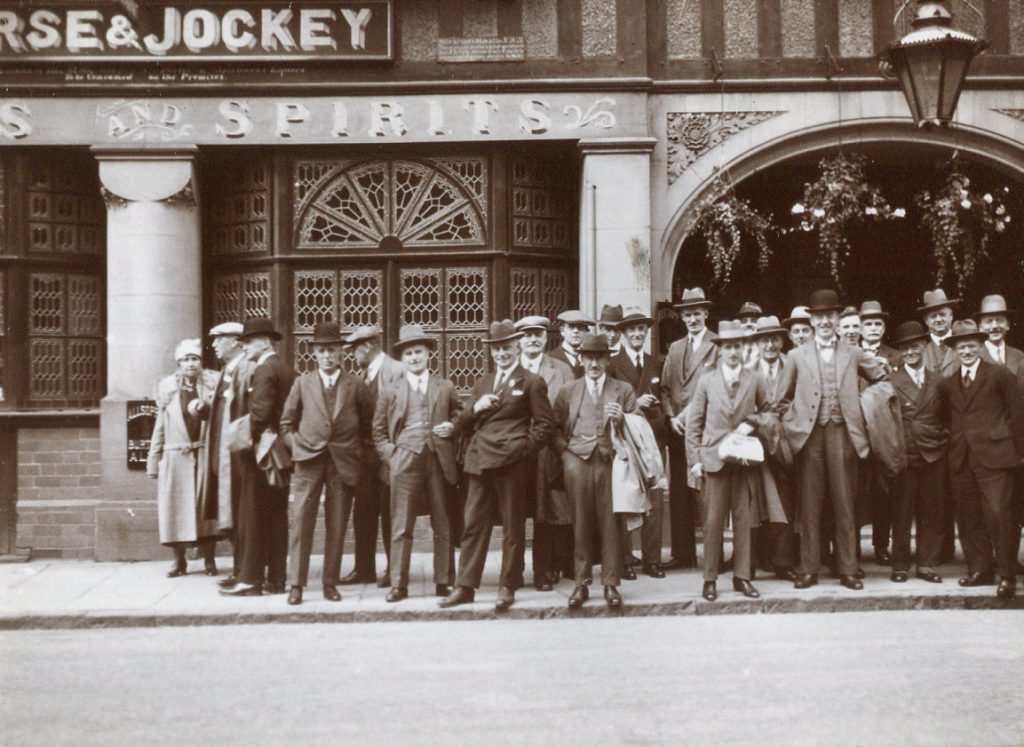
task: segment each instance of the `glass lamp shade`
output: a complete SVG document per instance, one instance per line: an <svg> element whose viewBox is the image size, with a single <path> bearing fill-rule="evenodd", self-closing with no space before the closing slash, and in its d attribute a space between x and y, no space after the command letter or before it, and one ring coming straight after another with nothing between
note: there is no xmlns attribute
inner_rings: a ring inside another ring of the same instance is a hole
<svg viewBox="0 0 1024 747"><path fill-rule="evenodd" d="M919 126L948 125L955 111L963 84L971 61L987 44L965 33L941 27L926 27L913 32L891 46L889 51L890 61L897 75L915 122Z"/></svg>

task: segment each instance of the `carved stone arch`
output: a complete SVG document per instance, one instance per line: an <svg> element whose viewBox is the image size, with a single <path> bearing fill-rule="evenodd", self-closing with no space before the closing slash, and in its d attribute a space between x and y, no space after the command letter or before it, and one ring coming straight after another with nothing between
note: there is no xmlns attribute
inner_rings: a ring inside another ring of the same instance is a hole
<svg viewBox="0 0 1024 747"><path fill-rule="evenodd" d="M906 143L910 145L928 145L956 149L1017 180L1024 183L1024 147L1021 143L983 129L963 126L947 129L919 130L905 119L873 119L847 122L840 125L827 125L795 131L766 142L723 165L734 185L762 170L802 155L828 151L842 145L853 148L858 144L879 143ZM658 297L671 298L671 284L679 254L696 217L696 207L707 195L719 171L710 175L676 208L667 224L657 256L653 258L652 277L661 278L663 287L652 289Z"/></svg>
<svg viewBox="0 0 1024 747"><path fill-rule="evenodd" d="M361 160L301 160L294 165L294 246L303 249L381 249L389 251L407 246L433 247L486 244L488 227L487 214L488 173L486 157Z"/></svg>

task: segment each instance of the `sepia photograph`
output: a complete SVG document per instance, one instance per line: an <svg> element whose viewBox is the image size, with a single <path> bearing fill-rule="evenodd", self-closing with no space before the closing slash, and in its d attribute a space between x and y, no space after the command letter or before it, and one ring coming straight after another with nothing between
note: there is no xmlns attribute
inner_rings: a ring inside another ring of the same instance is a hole
<svg viewBox="0 0 1024 747"><path fill-rule="evenodd" d="M513 746L668 745L1020 747L1024 738L1024 374L1024 0L144 0L0 0L0 747L199 745Z"/></svg>

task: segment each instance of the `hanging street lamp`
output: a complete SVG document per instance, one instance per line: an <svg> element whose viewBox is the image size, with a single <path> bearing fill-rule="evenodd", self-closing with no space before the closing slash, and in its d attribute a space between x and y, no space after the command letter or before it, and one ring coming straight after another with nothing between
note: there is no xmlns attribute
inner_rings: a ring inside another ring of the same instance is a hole
<svg viewBox="0 0 1024 747"><path fill-rule="evenodd" d="M973 58L989 45L986 41L977 39L969 34L952 28L952 15L941 0L918 0L917 12L912 22L913 30L888 47L888 60L883 63L885 68L892 71L899 80L917 127L947 126L953 116L969 66Z"/></svg>

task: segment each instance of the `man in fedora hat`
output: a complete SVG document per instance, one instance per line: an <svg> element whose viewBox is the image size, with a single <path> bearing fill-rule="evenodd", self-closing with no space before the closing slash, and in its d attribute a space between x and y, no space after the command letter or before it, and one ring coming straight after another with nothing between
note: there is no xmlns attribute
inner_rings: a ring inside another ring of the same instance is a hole
<svg viewBox="0 0 1024 747"><path fill-rule="evenodd" d="M931 583L942 582L935 568L939 566L943 531L942 516L948 484L948 435L940 416L938 389L942 377L924 366L924 353L929 337L926 329L919 321L908 321L895 329L894 340L903 364L894 370L890 379L900 403L907 460L906 469L897 476L897 485L892 495L893 539L891 580L898 583L907 581L912 560L910 543L912 526L916 519L916 577Z"/></svg>
<svg viewBox="0 0 1024 747"><path fill-rule="evenodd" d="M703 597L709 601L717 600L717 579L721 559L725 524L731 512L733 531L733 588L747 597L756 598L761 594L752 586L753 570L751 545L752 531L759 522L755 521L753 507L758 495L759 465L748 467L724 462L719 453L719 446L726 436L734 432L749 436L755 429L746 419L760 412L771 410L773 405L767 380L757 372L743 366L743 348L749 335L738 322L722 321L714 342L720 349L718 369L701 377L687 411L686 436L688 462L695 479L703 479L704 517Z"/></svg>
<svg viewBox="0 0 1024 747"><path fill-rule="evenodd" d="M295 379L285 403L281 419L281 429L290 448L295 467L291 486L294 498L289 545L289 604L299 605L308 579L308 570L321 494L326 485L324 557L322 584L324 598L330 601L340 601L338 589L344 537L355 490L366 464L366 457L372 449L371 432L373 410L367 388L356 376L341 370L343 346L342 333L338 322L323 322L316 325L311 343L317 367Z"/></svg>
<svg viewBox="0 0 1024 747"><path fill-rule="evenodd" d="M590 331L594 325L594 321L580 310L567 310L559 314L557 318L562 344L550 354L553 358L569 365L576 379L583 376L583 369L579 356L579 347L582 341L582 336Z"/></svg>
<svg viewBox="0 0 1024 747"><path fill-rule="evenodd" d="M623 318L623 308L621 304L616 305L604 304L596 324L597 333L605 336L608 342L609 355L613 357L618 354L621 348L621 333L619 325Z"/></svg>
<svg viewBox="0 0 1024 747"><path fill-rule="evenodd" d="M715 334L706 327L709 310L712 305L701 288L684 289L681 301L673 306L679 311L687 331L687 335L671 344L663 366L660 388L662 405L669 425L668 442L669 447L671 559L665 567L670 569L696 566L695 526L697 518L697 493L689 484L684 435L685 425L685 408L689 403L700 376L715 369L719 350L713 342Z"/></svg>
<svg viewBox="0 0 1024 747"><path fill-rule="evenodd" d="M200 408L200 416L208 420L205 436L205 451L206 469L203 483L201 516L205 519L217 520L218 528L231 535L233 548L233 569L230 575L218 583L223 588L232 588L238 583L239 563L238 544L236 534L241 493L244 482L242 478L242 454L231 452L228 448L228 424L244 415L245 394L252 365L246 358L238 337L243 332L243 325L236 322L226 322L210 328L209 333L215 353L223 365L218 378L212 401L208 406L204 401Z"/></svg>
<svg viewBox="0 0 1024 747"><path fill-rule="evenodd" d="M532 503L533 530L532 545L532 569L535 588L540 591L551 591L561 575L568 579L574 577L572 521L572 508L563 486L561 458L551 449L550 444L539 450L528 473L535 475L535 499ZM527 371L541 377L546 384L549 403L553 406L559 391L577 379L569 365L546 354L550 321L545 317L531 314L515 322L515 329L524 335L520 338L520 365Z"/></svg>
<svg viewBox="0 0 1024 747"><path fill-rule="evenodd" d="M663 457L667 446L667 425L660 398L661 391L660 380L661 367L656 355L645 352L649 332L654 323L653 318L643 313L638 307L629 308L618 327L625 345L619 353L611 357L607 372L609 376L628 383L632 388L637 401L637 408L648 420ZM651 578L663 578L665 574L661 566L664 501L663 491L655 491L652 496L652 507L641 528L641 571ZM632 541L623 521L623 539L624 559L630 566L635 561L632 552ZM623 567L626 579L633 572L631 568Z"/></svg>
<svg viewBox="0 0 1024 747"><path fill-rule="evenodd" d="M532 458L549 440L555 425L543 378L523 370L519 362L519 340L522 336L511 320L493 321L484 340L497 369L476 381L470 399L474 403L462 411L456 424L467 440L464 458L464 471L468 477L465 518L456 588L439 606L446 607L472 602L476 588L480 585L492 529L492 519L495 509L500 513L503 531L501 568L496 610L507 610L514 602L515 590L523 585L525 542L525 510L528 479L526 470Z"/></svg>
<svg viewBox="0 0 1024 747"><path fill-rule="evenodd" d="M811 294L809 309L814 338L789 354L780 387L786 411L782 422L795 457L800 501L800 573L794 584L798 588L807 588L817 583L820 564L823 505L829 500L833 509L835 551L841 585L854 590L862 589L864 584L858 579L857 556L858 540L855 513L858 459L868 457L869 445L864 418L860 406L858 378L862 377L872 382L884 379L887 374L881 361L838 338L839 313L842 307L834 290L818 290Z"/></svg>
<svg viewBox="0 0 1024 747"><path fill-rule="evenodd" d="M1007 306L1006 299L1001 295L995 294L984 297L976 317L980 331L985 332L988 336L981 351L983 360L1004 365L1017 377L1018 381L1024 381L1024 351L1008 345L1006 339L1010 326L1010 320L1014 313Z"/></svg>
<svg viewBox="0 0 1024 747"><path fill-rule="evenodd" d="M743 344L743 364L748 367L755 364L759 355L759 346L751 337L756 331L757 321L764 313L759 305L751 301L745 301L740 308L735 319L747 334L748 338Z"/></svg>
<svg viewBox="0 0 1024 747"><path fill-rule="evenodd" d="M427 367L431 352L436 349L436 340L425 333L418 324L402 328L393 350L405 366L404 381L382 390L376 407L373 424L373 439L382 460L389 468L392 527L391 531L392 585L385 601L397 603L408 596L409 574L417 510L417 498L426 498L433 534L433 567L436 596L446 597L454 580L454 539L451 534L448 501L449 490L458 483L459 472L453 440L454 422L462 406L453 383L430 372Z"/></svg>
<svg viewBox="0 0 1024 747"><path fill-rule="evenodd" d="M793 581L795 577L796 547L793 521L795 516L795 481L791 473L787 473L773 462L769 462L783 508L789 523L766 523L755 530L754 553L759 565L773 571L777 579ZM782 399L783 393L780 388L783 380L782 373L787 365L787 356L782 352L788 332L779 322L777 316L762 316L757 321L753 338L759 347L759 359L754 368L766 380L773 407Z"/></svg>
<svg viewBox="0 0 1024 747"><path fill-rule="evenodd" d="M569 609L577 609L587 600L595 561L595 536L599 537L601 577L606 603L614 609L622 606L622 598L618 590L622 574L623 553L620 541L621 528L612 503L612 459L614 454L609 429L612 422L621 422L623 415L636 409L636 401L631 385L606 375L609 359L607 341L604 336L587 334L583 338L580 349L586 376L560 391L554 407L555 420L558 426L554 439L554 447L562 457L565 485L574 511L575 587L569 599Z"/></svg>
<svg viewBox="0 0 1024 747"><path fill-rule="evenodd" d="M391 587L390 564L391 518L387 467L381 463L376 451L372 450L366 455L367 463L361 481L356 491L352 513L354 544L354 566L352 571L340 580L343 585L377 582L379 588ZM375 408L382 390L401 382L405 372L403 365L382 350L381 330L375 324L356 327L345 339L345 343L355 359L358 377L365 383L369 391L371 405ZM376 553L378 533L387 559L384 573L378 578L376 574Z"/></svg>
<svg viewBox="0 0 1024 747"><path fill-rule="evenodd" d="M949 458L961 540L968 567L968 575L959 581L961 586L969 587L995 584L993 569L1000 577L996 596L1008 599L1015 596L1018 530L1013 509L1013 471L1020 467L1024 450L1024 400L1016 379L1008 368L981 360L980 353L988 334L979 330L974 320L956 321L945 343L955 351L960 363L959 371L938 384L942 417L949 430Z"/></svg>
<svg viewBox="0 0 1024 747"><path fill-rule="evenodd" d="M808 340L813 336L813 330L810 325L810 315L806 306L797 306L792 309L790 316L783 321L782 326L787 329L790 341L793 347L798 347Z"/></svg>
<svg viewBox="0 0 1024 747"><path fill-rule="evenodd" d="M898 350L884 342L886 326L889 315L882 307L879 301L868 300L862 303L859 312L860 322L860 345L865 351L883 359L892 370L898 369L901 361Z"/></svg>
<svg viewBox="0 0 1024 747"><path fill-rule="evenodd" d="M242 456L244 485L240 497L236 537L239 547L238 584L229 589L221 589L222 594L234 596L259 596L265 590L271 593L284 593L285 589L288 542L288 485L279 486L271 485L265 472L256 464L255 451L251 449ZM268 318L254 318L246 321L238 338L247 359L253 366L245 398L245 411L250 420L252 443L258 444L264 431L279 433L282 409L297 373L276 354L274 343L282 338Z"/></svg>

